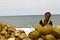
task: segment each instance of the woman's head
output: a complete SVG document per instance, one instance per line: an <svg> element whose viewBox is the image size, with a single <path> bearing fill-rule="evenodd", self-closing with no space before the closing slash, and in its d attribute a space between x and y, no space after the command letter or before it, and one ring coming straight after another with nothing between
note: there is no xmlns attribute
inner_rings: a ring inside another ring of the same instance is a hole
<svg viewBox="0 0 60 40"><path fill-rule="evenodd" d="M50 12L46 12L45 15L45 19L48 20L50 19L51 15L51 13Z"/></svg>

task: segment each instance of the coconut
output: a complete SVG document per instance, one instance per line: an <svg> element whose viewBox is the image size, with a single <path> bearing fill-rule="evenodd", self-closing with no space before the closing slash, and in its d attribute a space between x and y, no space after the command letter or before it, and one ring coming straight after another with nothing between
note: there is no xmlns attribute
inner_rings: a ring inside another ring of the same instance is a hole
<svg viewBox="0 0 60 40"><path fill-rule="evenodd" d="M46 35L46 40L56 40L56 38L52 35Z"/></svg>
<svg viewBox="0 0 60 40"><path fill-rule="evenodd" d="M7 24L2 23L1 25L0 23L0 26L2 30L3 31L7 30Z"/></svg>
<svg viewBox="0 0 60 40"><path fill-rule="evenodd" d="M35 30L36 30L40 33L41 33L42 27L40 24L37 24L35 28Z"/></svg>
<svg viewBox="0 0 60 40"><path fill-rule="evenodd" d="M59 26L55 26L52 34L57 38L60 38L60 27Z"/></svg>
<svg viewBox="0 0 60 40"><path fill-rule="evenodd" d="M7 32L5 31L1 31L1 36L3 34L7 34Z"/></svg>
<svg viewBox="0 0 60 40"><path fill-rule="evenodd" d="M21 38L23 39L27 37L26 33L21 33Z"/></svg>
<svg viewBox="0 0 60 40"><path fill-rule="evenodd" d="M17 30L21 32L21 33L25 33L25 31L23 30Z"/></svg>
<svg viewBox="0 0 60 40"><path fill-rule="evenodd" d="M14 26L7 24L7 28L8 26L7 30L10 31L16 31L16 28L15 30Z"/></svg>
<svg viewBox="0 0 60 40"><path fill-rule="evenodd" d="M7 34L5 36L6 40L7 39L11 37L11 35Z"/></svg>
<svg viewBox="0 0 60 40"><path fill-rule="evenodd" d="M39 36L39 32L37 32L36 30L31 32L28 34L28 37L34 40L37 40Z"/></svg>
<svg viewBox="0 0 60 40"><path fill-rule="evenodd" d="M7 40L15 40L15 38L10 38Z"/></svg>
<svg viewBox="0 0 60 40"><path fill-rule="evenodd" d="M5 23L1 23L3 24L0 24L1 27L3 28L7 26Z"/></svg>
<svg viewBox="0 0 60 40"><path fill-rule="evenodd" d="M48 25L44 26L41 33L44 35L50 34L53 29L53 27L51 25L47 24Z"/></svg>
<svg viewBox="0 0 60 40"><path fill-rule="evenodd" d="M27 38L22 39L25 40L31 40L33 39Z"/></svg>
<svg viewBox="0 0 60 40"><path fill-rule="evenodd" d="M45 40L42 38L38 38L38 40Z"/></svg>
<svg viewBox="0 0 60 40"><path fill-rule="evenodd" d="M2 31L6 31L7 30L7 26L3 28L2 29L1 27Z"/></svg>

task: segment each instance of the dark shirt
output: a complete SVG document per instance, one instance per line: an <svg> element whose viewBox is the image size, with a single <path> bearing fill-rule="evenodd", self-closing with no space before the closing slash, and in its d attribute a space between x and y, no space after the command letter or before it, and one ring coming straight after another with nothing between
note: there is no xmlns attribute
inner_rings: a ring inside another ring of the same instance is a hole
<svg viewBox="0 0 60 40"><path fill-rule="evenodd" d="M42 26L46 26L44 25L42 20L40 20L39 24L41 24ZM53 26L52 21L49 21L49 24Z"/></svg>

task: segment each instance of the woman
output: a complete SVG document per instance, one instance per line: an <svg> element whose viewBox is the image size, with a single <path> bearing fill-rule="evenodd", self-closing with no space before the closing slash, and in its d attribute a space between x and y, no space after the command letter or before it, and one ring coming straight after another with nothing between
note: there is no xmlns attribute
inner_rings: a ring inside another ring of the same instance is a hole
<svg viewBox="0 0 60 40"><path fill-rule="evenodd" d="M49 20L51 16L51 13L50 12L46 12L45 15L45 19L44 20L40 20L39 25L40 23L43 27L44 26L48 24L52 25L53 26L52 22L53 21Z"/></svg>

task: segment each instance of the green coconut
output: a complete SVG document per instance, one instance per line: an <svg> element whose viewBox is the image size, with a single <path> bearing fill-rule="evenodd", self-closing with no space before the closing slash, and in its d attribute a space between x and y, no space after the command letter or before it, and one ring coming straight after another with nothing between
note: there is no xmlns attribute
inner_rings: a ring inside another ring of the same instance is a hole
<svg viewBox="0 0 60 40"><path fill-rule="evenodd" d="M34 40L37 40L39 36L39 32L37 32L36 30L31 32L28 34L28 37Z"/></svg>
<svg viewBox="0 0 60 40"><path fill-rule="evenodd" d="M42 27L40 24L37 24L35 28L35 30L39 32L40 33L41 33Z"/></svg>
<svg viewBox="0 0 60 40"><path fill-rule="evenodd" d="M46 40L56 40L56 38L52 35L46 35Z"/></svg>
<svg viewBox="0 0 60 40"><path fill-rule="evenodd" d="M48 24L46 25L42 28L41 34L42 33L44 35L50 34L53 29L54 28L50 25Z"/></svg>
<svg viewBox="0 0 60 40"><path fill-rule="evenodd" d="M55 26L57 27L54 27L52 35L53 34L56 38L60 38L60 27L59 26Z"/></svg>

